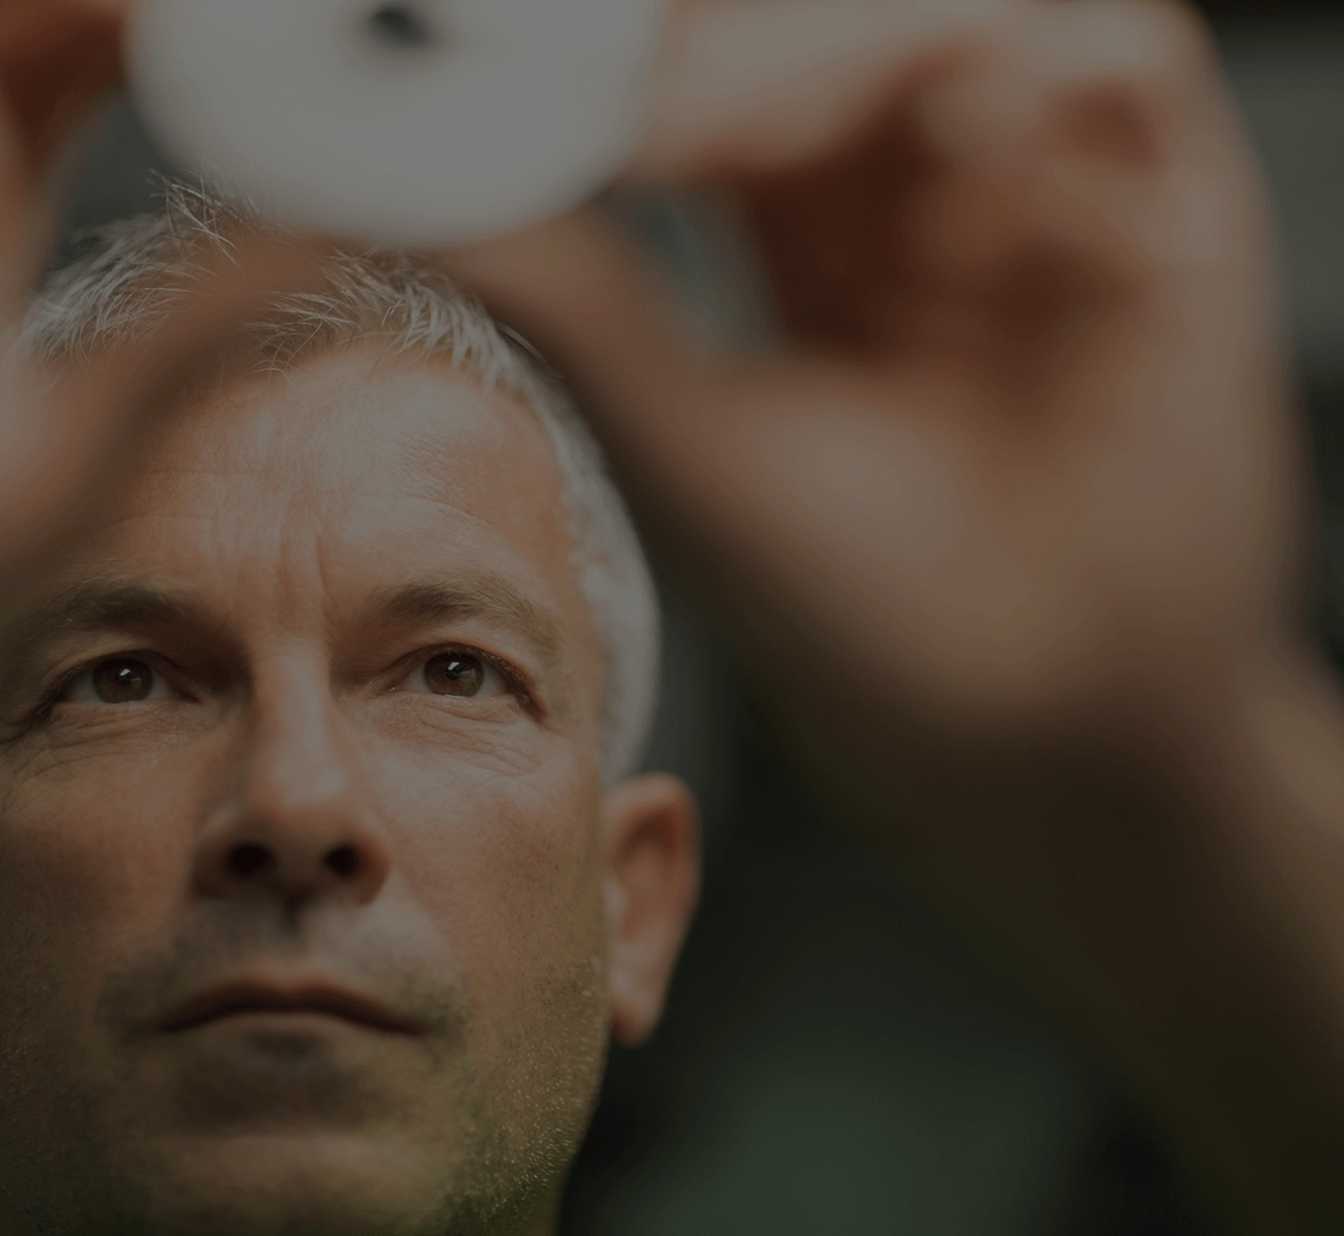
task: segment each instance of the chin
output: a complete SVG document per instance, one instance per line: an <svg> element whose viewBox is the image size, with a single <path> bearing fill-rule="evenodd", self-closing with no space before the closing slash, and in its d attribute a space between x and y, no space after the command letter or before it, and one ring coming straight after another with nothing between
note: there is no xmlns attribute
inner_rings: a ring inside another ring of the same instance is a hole
<svg viewBox="0 0 1344 1236"><path fill-rule="evenodd" d="M376 1142L355 1136L289 1131L267 1135L256 1133L179 1142L168 1151L173 1160L151 1188L152 1199L137 1230L147 1236L432 1236L446 1231L453 1185L443 1159L403 1140Z"/></svg>
<svg viewBox="0 0 1344 1236"><path fill-rule="evenodd" d="M355 1136L287 1131L272 1134L250 1133L224 1137L179 1137L135 1164L120 1162L101 1181L87 1176L82 1197L74 1190L22 1207L35 1222L32 1231L57 1231L63 1236L446 1236L500 1230L496 1225L480 1226L481 1206L460 1188L442 1144L430 1149L398 1138L377 1142Z"/></svg>

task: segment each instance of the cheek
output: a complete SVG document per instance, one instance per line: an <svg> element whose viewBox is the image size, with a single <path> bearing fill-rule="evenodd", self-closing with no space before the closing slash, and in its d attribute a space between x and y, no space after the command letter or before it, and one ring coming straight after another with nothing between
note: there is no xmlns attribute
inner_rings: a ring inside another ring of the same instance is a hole
<svg viewBox="0 0 1344 1236"><path fill-rule="evenodd" d="M18 777L0 763L0 948L0 989L6 994L4 1020L19 1016L61 1028L89 1024L102 975L117 958L154 931L182 902L188 886L191 842L180 825L193 800L189 787L168 761L88 759L63 761Z"/></svg>
<svg viewBox="0 0 1344 1236"><path fill-rule="evenodd" d="M591 969L591 956L603 951L596 818L598 787L596 773L559 754L511 777L490 766L447 758L433 765L388 753L375 789L394 849L393 864L416 900L433 917L466 972L474 1000L489 1005L492 1016L501 1001L513 1005L544 974L582 962Z"/></svg>
<svg viewBox="0 0 1344 1236"><path fill-rule="evenodd" d="M184 764L147 751L129 755L124 751L113 757L41 757L22 775L9 780L0 798L0 877L9 892L78 902L85 914L131 890L137 895L165 883L161 866L183 834L181 820L190 818L194 796Z"/></svg>

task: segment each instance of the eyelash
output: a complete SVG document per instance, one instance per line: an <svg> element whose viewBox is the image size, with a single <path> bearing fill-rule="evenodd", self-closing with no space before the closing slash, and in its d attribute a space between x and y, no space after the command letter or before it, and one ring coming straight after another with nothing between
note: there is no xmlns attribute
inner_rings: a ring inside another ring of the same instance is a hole
<svg viewBox="0 0 1344 1236"><path fill-rule="evenodd" d="M47 690L32 714L33 723L46 720L68 687L81 675L107 660L124 659L144 660L155 672L171 679L183 676L179 670L159 654L134 649L123 651L115 651L84 661L61 674ZM174 675L164 674L163 665L173 666ZM174 690L182 690L173 682Z"/></svg>
<svg viewBox="0 0 1344 1236"><path fill-rule="evenodd" d="M539 713L541 709L530 678L509 661L470 645L453 643L418 651L399 671L403 677L414 669L442 655L457 653L476 658L500 674L510 691L524 708ZM157 673L163 673L162 666L173 664L157 654L136 650L127 650L108 653L85 661L62 673L44 694L31 715L32 723L44 722L51 714L63 693L81 674L110 659L142 659ZM173 667L179 676L182 672Z"/></svg>
<svg viewBox="0 0 1344 1236"><path fill-rule="evenodd" d="M476 647L459 643L451 643L419 651L404 663L404 669L398 671L402 679L414 669L440 656L455 653L475 658L493 669L501 675L509 691L527 711L541 713L541 706L529 677L510 662Z"/></svg>

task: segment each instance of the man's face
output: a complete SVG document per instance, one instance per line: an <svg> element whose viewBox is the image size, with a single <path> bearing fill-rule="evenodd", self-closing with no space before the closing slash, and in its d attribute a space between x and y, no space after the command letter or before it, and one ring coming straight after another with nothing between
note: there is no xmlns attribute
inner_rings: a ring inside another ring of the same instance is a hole
<svg viewBox="0 0 1344 1236"><path fill-rule="evenodd" d="M603 672L598 637L573 575L559 478L545 434L527 411L437 364L410 364L359 349L228 386L185 414L127 469L101 527L39 580L4 648L0 777L0 1183L15 1206L75 1233L409 1233L476 1230L481 1219L494 1231L534 1230L586 1126L608 1040L607 935L597 762Z"/></svg>

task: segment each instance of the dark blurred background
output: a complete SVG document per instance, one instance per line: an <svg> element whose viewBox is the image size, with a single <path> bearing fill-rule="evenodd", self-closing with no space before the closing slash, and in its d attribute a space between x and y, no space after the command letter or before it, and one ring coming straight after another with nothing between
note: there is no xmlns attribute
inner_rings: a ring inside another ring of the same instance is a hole
<svg viewBox="0 0 1344 1236"><path fill-rule="evenodd" d="M1169 1236L1209 1232L1118 1082L968 952L901 890L896 873L861 849L818 808L770 739L726 652L671 583L666 583L665 695L647 766L673 770L691 782L703 805L706 853L705 895L659 1031L647 1048L615 1051L599 1110L567 1191L564 1236ZM1277 198L1285 245L1292 332L1316 456L1320 510L1319 619L1331 651L1344 663L1344 5L1235 2L1205 4ZM739 339L758 335L769 323L711 213L689 200L645 199L621 207L707 328ZM155 171L172 171L124 103L107 114L70 199L65 252L76 229L154 208Z"/></svg>

